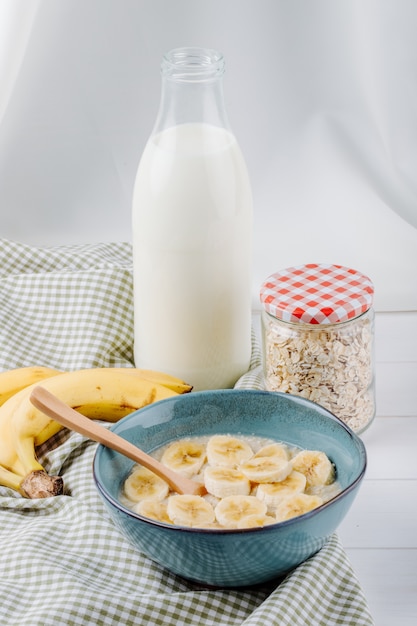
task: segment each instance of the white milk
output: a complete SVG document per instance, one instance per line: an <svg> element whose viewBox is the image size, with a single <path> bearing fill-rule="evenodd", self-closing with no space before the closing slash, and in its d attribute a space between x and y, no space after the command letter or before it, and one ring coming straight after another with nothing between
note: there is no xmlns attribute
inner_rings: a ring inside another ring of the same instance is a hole
<svg viewBox="0 0 417 626"><path fill-rule="evenodd" d="M154 369L178 376L194 386L194 390L232 387L236 381L249 367L251 351L251 279L252 201L246 166L234 136L226 130L205 124L194 123L172 127L150 138L140 162L134 190L133 213L135 337L135 366Z"/></svg>

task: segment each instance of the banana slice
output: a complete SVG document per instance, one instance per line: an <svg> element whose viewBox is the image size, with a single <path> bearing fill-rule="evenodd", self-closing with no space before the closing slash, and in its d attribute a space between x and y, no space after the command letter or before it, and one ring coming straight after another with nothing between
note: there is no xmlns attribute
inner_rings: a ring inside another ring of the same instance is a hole
<svg viewBox="0 0 417 626"><path fill-rule="evenodd" d="M266 515L267 511L266 505L254 496L237 495L239 496L230 496L223 498L215 508L215 515L217 520L222 527L229 528L238 528L238 524L243 524L246 518L253 515L262 516Z"/></svg>
<svg viewBox="0 0 417 626"><path fill-rule="evenodd" d="M288 460L289 458L288 452L287 448L283 445L278 443L272 443L274 444L269 444L261 448L253 457L276 457L280 458L284 460Z"/></svg>
<svg viewBox="0 0 417 626"><path fill-rule="evenodd" d="M133 470L124 483L124 490L125 494L131 501L136 502L149 499L159 501L161 501L167 497L169 492L169 487L167 483L148 469L141 466L137 466Z"/></svg>
<svg viewBox="0 0 417 626"><path fill-rule="evenodd" d="M209 440L207 444L207 458L209 465L213 466L218 465L229 467L235 467L248 460L253 456L253 451L250 445L245 441L238 438L227 435L214 435Z"/></svg>
<svg viewBox="0 0 417 626"><path fill-rule="evenodd" d="M262 501L266 503L268 510L277 507L284 498L291 495L304 492L306 485L306 478L304 474L293 470L283 481L259 484L256 489L256 496Z"/></svg>
<svg viewBox="0 0 417 626"><path fill-rule="evenodd" d="M189 440L180 440L172 443L164 452L161 459L162 463L171 469L181 474L190 478L199 472L205 461L206 457L205 445Z"/></svg>
<svg viewBox="0 0 417 626"><path fill-rule="evenodd" d="M205 500L207 500L212 506L214 510L216 507L220 500L221 499L209 493L206 494L202 496Z"/></svg>
<svg viewBox="0 0 417 626"><path fill-rule="evenodd" d="M275 456L269 457L271 456L262 457L260 456L251 458L250 460L240 466L241 471L251 482L261 483L278 482L286 479L292 470L292 464L287 460Z"/></svg>
<svg viewBox="0 0 417 626"><path fill-rule="evenodd" d="M167 510L168 515L174 524L182 526L199 527L214 523L215 517L214 510L211 504L201 496L187 495L173 495L168 499Z"/></svg>
<svg viewBox="0 0 417 626"><path fill-rule="evenodd" d="M154 520L163 522L168 524L172 524L172 522L168 515L167 510L167 502L162 502L155 500L143 500L134 505L133 510L134 511L143 516Z"/></svg>
<svg viewBox="0 0 417 626"><path fill-rule="evenodd" d="M306 450L302 450L295 455L292 460L293 469L306 475L307 487L330 484L335 478L334 468L331 462L325 453L321 451Z"/></svg>
<svg viewBox="0 0 417 626"><path fill-rule="evenodd" d="M237 469L219 466L217 467L207 466L204 472L204 484L208 493L218 498L222 498L234 495L249 495L251 488L249 479L241 472Z"/></svg>
<svg viewBox="0 0 417 626"><path fill-rule="evenodd" d="M313 496L301 493L291 496L289 496L281 501L276 510L276 520L279 522L291 519L291 518L299 516L312 510L323 504L323 500L318 496Z"/></svg>
<svg viewBox="0 0 417 626"><path fill-rule="evenodd" d="M248 515L238 522L237 528L241 529L242 528L248 528L261 527L277 523L277 520L273 517L269 515L260 515L254 514L252 515Z"/></svg>

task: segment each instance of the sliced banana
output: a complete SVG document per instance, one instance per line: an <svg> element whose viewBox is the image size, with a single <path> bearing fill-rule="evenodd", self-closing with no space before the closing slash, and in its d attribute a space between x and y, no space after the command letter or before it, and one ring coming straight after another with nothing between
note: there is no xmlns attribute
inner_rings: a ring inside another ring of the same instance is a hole
<svg viewBox="0 0 417 626"><path fill-rule="evenodd" d="M241 471L250 481L258 483L278 482L283 480L292 472L292 465L290 461L279 457L271 456L263 457L259 456L252 458L240 466Z"/></svg>
<svg viewBox="0 0 417 626"><path fill-rule="evenodd" d="M227 435L213 435L207 443L207 459L209 464L213 466L218 465L230 467L235 467L249 460L253 455L253 451L250 445L245 441L241 439Z"/></svg>
<svg viewBox="0 0 417 626"><path fill-rule="evenodd" d="M182 526L200 527L212 524L215 520L214 510L211 504L201 496L189 495L173 495L168 499L167 510L167 514L174 524Z"/></svg>
<svg viewBox="0 0 417 626"><path fill-rule="evenodd" d="M221 499L209 493L208 493L203 496L202 497L210 503L213 507L213 509L216 507L220 500Z"/></svg>
<svg viewBox="0 0 417 626"><path fill-rule="evenodd" d="M276 509L276 521L281 522L304 514L314 509L323 504L323 500L318 496L307 495L303 493L299 493L288 497L282 500Z"/></svg>
<svg viewBox="0 0 417 626"><path fill-rule="evenodd" d="M330 484L335 479L333 465L325 453L321 451L309 450L300 450L292 459L293 469L306 475L307 487Z"/></svg>
<svg viewBox="0 0 417 626"><path fill-rule="evenodd" d="M249 495L251 488L250 482L246 475L237 469L229 467L217 467L207 466L204 472L204 484L208 493L218 498L222 498L234 495Z"/></svg>
<svg viewBox="0 0 417 626"><path fill-rule="evenodd" d="M221 526L227 528L238 528L238 524L244 523L245 518L253 515L262 516L266 515L267 511L266 505L254 496L237 495L239 496L230 496L223 498L215 508L215 517Z"/></svg>
<svg viewBox="0 0 417 626"><path fill-rule="evenodd" d="M148 518L168 524L209 529L239 529L260 527L280 522L303 514L323 504L340 492L340 486L336 480L336 471L331 461L324 452L312 449L295 451L286 444L279 442L269 442L259 449L259 445L241 438L229 435L215 435L200 441L191 438L175 441L164 450L161 460L167 467L205 485L207 492L204 496L178 495L171 492L167 483L147 469L137 465L125 482L124 493L133 510Z"/></svg>
<svg viewBox="0 0 417 626"><path fill-rule="evenodd" d="M220 525L215 521L214 522L208 523L206 523L199 525L199 528L204 529L220 529Z"/></svg>
<svg viewBox="0 0 417 626"><path fill-rule="evenodd" d="M289 456L287 448L283 444L277 443L271 443L273 444L268 444L260 449L253 457L277 457L288 461Z"/></svg>
<svg viewBox="0 0 417 626"><path fill-rule="evenodd" d="M237 528L240 529L244 528L248 528L261 527L277 523L275 517L268 515L260 515L255 514L251 515L248 515L238 522Z"/></svg>
<svg viewBox="0 0 417 626"><path fill-rule="evenodd" d="M181 440L172 442L164 452L161 459L162 463L171 469L189 478L198 473L204 464L206 457L205 445L189 440Z"/></svg>
<svg viewBox="0 0 417 626"><path fill-rule="evenodd" d="M136 466L126 480L124 484L124 491L127 498L133 502L137 502L148 499L159 501L161 501L167 497L169 492L169 486L165 481L146 468L141 466Z"/></svg>
<svg viewBox="0 0 417 626"><path fill-rule="evenodd" d="M162 502L154 500L142 500L134 505L133 510L142 516L147 517L154 520L163 522L168 524L172 524L172 522L168 515L167 510L167 501Z"/></svg>
<svg viewBox="0 0 417 626"><path fill-rule="evenodd" d="M283 481L261 484L258 485L256 489L256 495L260 500L264 501L269 509L277 507L284 497L304 492L306 485L306 478L304 474L293 470Z"/></svg>

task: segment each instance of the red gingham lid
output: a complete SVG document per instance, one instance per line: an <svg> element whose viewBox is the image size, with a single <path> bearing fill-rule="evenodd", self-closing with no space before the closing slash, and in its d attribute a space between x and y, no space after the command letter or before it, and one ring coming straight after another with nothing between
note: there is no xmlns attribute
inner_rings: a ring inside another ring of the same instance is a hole
<svg viewBox="0 0 417 626"><path fill-rule="evenodd" d="M368 310L372 306L374 290L371 280L363 274L353 269L338 265L316 264L307 264L288 268L273 274L262 284L260 295L261 301L266 311L275 317L288 322L301 322L309 324L331 324L347 321L356 317Z"/></svg>

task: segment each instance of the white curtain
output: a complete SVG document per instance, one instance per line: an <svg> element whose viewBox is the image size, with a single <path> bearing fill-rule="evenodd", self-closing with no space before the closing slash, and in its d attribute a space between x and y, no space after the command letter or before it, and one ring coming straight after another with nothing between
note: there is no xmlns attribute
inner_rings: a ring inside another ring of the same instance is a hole
<svg viewBox="0 0 417 626"><path fill-rule="evenodd" d="M226 59L225 93L229 117L248 162L254 197L254 304L258 302L259 285L269 274L290 265L314 261L346 264L367 273L375 282L377 310L417 310L417 2L411 0L107 0L0 0L0 237L38 245L46 245L130 239L130 204L136 167L158 108L160 87L159 66L163 52L182 44L220 48Z"/></svg>

